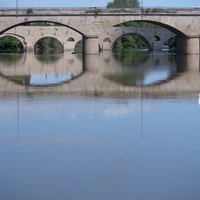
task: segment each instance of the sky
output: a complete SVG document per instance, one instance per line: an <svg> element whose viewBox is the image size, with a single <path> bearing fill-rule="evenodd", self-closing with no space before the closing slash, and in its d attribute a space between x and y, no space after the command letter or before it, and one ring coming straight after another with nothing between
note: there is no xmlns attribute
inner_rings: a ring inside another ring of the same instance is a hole
<svg viewBox="0 0 200 200"><path fill-rule="evenodd" d="M17 3L19 8L22 7L30 8L39 7L88 7L92 6L101 7L106 7L106 6L108 2L112 2L114 0L0 0L0 8L15 8ZM140 0L143 1L143 6L146 7L195 7L200 6L200 0Z"/></svg>

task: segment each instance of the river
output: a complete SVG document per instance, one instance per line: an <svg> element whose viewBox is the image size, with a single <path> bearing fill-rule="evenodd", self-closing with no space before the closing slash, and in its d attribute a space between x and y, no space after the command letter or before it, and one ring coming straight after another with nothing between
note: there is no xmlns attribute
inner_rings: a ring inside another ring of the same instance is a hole
<svg viewBox="0 0 200 200"><path fill-rule="evenodd" d="M200 86L199 55L178 55L167 52L138 52L128 51L116 53L106 52L99 55L84 56L77 54L50 55L18 54L0 54L0 200L65 200L134 200L200 200L200 134L199 130L200 108Z"/></svg>

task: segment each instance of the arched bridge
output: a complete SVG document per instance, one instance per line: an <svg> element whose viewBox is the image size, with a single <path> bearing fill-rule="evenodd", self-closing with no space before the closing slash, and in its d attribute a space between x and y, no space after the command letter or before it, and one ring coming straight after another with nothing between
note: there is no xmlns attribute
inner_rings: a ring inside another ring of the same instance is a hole
<svg viewBox="0 0 200 200"><path fill-rule="evenodd" d="M199 24L200 20L200 9L141 9L137 8L133 9L100 9L96 8L92 9L62 9L42 10L44 9L30 11L26 10L20 10L17 12L14 10L0 10L0 34L4 33L10 29L29 22L37 22L44 21L56 23L67 27L75 31L83 36L84 54L99 54L99 39L100 35L107 33L109 29L121 23L132 21L136 21L149 22L156 24L168 29L177 35L177 49L179 53L199 54L199 40L200 28ZM109 37L105 34L105 38Z"/></svg>
<svg viewBox="0 0 200 200"><path fill-rule="evenodd" d="M36 44L41 38L46 37L53 37L59 40L63 46L65 51L74 52L76 44L82 39L82 35L71 29L67 27L63 26L34 26L28 25L30 26L19 26L11 29L6 32L0 36L0 38L8 35L13 36L19 39L22 43L24 47L24 50L33 51ZM99 41L98 41L100 49L104 51L108 50L112 50L115 43L120 37L127 35L136 35L142 39L146 43L149 50L161 50L163 45L167 41L171 38L177 36L167 29L162 27L156 28L139 28L117 27L113 27L108 29L106 33L99 35Z"/></svg>
<svg viewBox="0 0 200 200"><path fill-rule="evenodd" d="M6 31L4 34L0 35L0 38L5 36L7 35L15 37L20 40L24 47L25 51L33 51L35 46L39 40L45 37L53 37L57 39L63 46L65 51L72 51L73 53L76 44L81 40L82 40L82 35L79 33L67 27L63 26L19 26Z"/></svg>
<svg viewBox="0 0 200 200"><path fill-rule="evenodd" d="M164 44L170 39L176 36L177 35L167 29L162 27L152 28L144 28L136 27L138 28L128 27L113 27L109 29L108 29L106 33L99 36L99 43L102 50L111 50L118 39L126 35L135 35L142 39L146 44L149 50L158 51L156 50L161 50Z"/></svg>

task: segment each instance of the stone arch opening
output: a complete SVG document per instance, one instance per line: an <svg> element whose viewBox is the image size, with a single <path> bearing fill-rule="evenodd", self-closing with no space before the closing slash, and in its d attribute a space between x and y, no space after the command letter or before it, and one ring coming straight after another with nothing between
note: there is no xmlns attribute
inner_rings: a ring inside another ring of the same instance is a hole
<svg viewBox="0 0 200 200"><path fill-rule="evenodd" d="M162 39L158 36L157 35L153 36L153 41L160 41Z"/></svg>
<svg viewBox="0 0 200 200"><path fill-rule="evenodd" d="M110 50L110 45L112 42L110 38L108 37L107 37L103 39L103 42L101 47L99 48L104 51L109 50Z"/></svg>
<svg viewBox="0 0 200 200"><path fill-rule="evenodd" d="M40 39L35 43L34 47L34 51L36 54L41 53L63 53L64 49L63 44L57 39L53 37L44 37Z"/></svg>
<svg viewBox="0 0 200 200"><path fill-rule="evenodd" d="M72 37L69 37L67 41L70 42L74 42L76 40Z"/></svg>
<svg viewBox="0 0 200 200"><path fill-rule="evenodd" d="M180 47L177 46L181 46L180 48L182 48L182 45L180 42L177 42L178 37L179 38L187 38L185 34L181 31L177 29L177 28L161 22L149 20L136 20L132 21L126 21L122 23L114 25L113 27L131 27L135 29L143 27L147 28L152 29L152 31L151 35L147 35L147 37L146 37L148 42L152 48L152 50L162 50L162 46L169 38L174 37L174 44L176 44L174 49L176 50L176 49ZM158 31L159 27L160 29L164 29L167 31L162 30L163 32L163 34L162 34ZM169 32L167 36L165 32ZM155 28L155 32L154 30Z"/></svg>
<svg viewBox="0 0 200 200"><path fill-rule="evenodd" d="M67 51L72 52L74 52L75 44L75 39L73 37L69 37L67 40L67 41L65 49L67 49Z"/></svg>
<svg viewBox="0 0 200 200"><path fill-rule="evenodd" d="M22 44L25 43L25 38L22 36L18 34L12 33L5 33L7 34L3 34L2 37L5 36L11 36L15 37L20 40Z"/></svg>
<svg viewBox="0 0 200 200"><path fill-rule="evenodd" d="M103 42L111 42L111 39L109 37L105 37L107 38L104 38Z"/></svg>
<svg viewBox="0 0 200 200"><path fill-rule="evenodd" d="M176 36L174 36L170 38L165 41L164 42L162 46L162 49L165 50L176 50L177 45Z"/></svg>
<svg viewBox="0 0 200 200"><path fill-rule="evenodd" d="M138 34L132 33L127 33L129 34L125 34L119 37L113 42L112 46L112 50L123 49L145 49L152 50L152 48L150 44L147 39L142 36Z"/></svg>
<svg viewBox="0 0 200 200"><path fill-rule="evenodd" d="M24 46L22 42L16 37L11 35L5 35L1 37L0 38L0 52L9 53L23 53L24 51Z"/></svg>
<svg viewBox="0 0 200 200"><path fill-rule="evenodd" d="M76 44L74 48L74 52L77 53L82 53L83 49L83 39L82 39L80 40L76 43Z"/></svg>

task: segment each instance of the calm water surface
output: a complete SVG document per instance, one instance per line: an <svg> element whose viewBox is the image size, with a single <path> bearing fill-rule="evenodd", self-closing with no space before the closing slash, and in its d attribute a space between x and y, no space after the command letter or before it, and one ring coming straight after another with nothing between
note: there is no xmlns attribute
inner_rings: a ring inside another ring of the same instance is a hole
<svg viewBox="0 0 200 200"><path fill-rule="evenodd" d="M0 101L0 200L62 200L66 199L73 200L178 200L200 200L200 134L199 130L200 104L197 90L191 88L191 92L184 93L180 92L163 95L144 95L133 97L126 97L114 95L104 96L69 95L43 94L21 94L15 93L1 94ZM175 55L161 54L135 56L126 56L121 54L102 57L98 62L103 67L98 71L105 79L117 84L131 87L135 85L144 87L155 84L159 86L178 79L186 80L185 84L189 84L190 77L194 82L194 88L200 77L198 67L193 62L187 65L183 56L179 63ZM31 86L30 77L39 74L47 76L51 73L51 82L53 75L68 74L67 79L82 76L91 68L92 59L83 64L80 58L69 57L65 55L53 61L36 59L31 56L25 58L38 64L33 66L29 63L20 64L25 60L23 56L13 63L5 61L0 61L2 80L8 80L13 84ZM63 81L57 80L56 84L68 84L69 80ZM59 67L59 63L65 63L66 68ZM36 83L41 87L41 80ZM42 63L43 69L39 64Z"/></svg>

